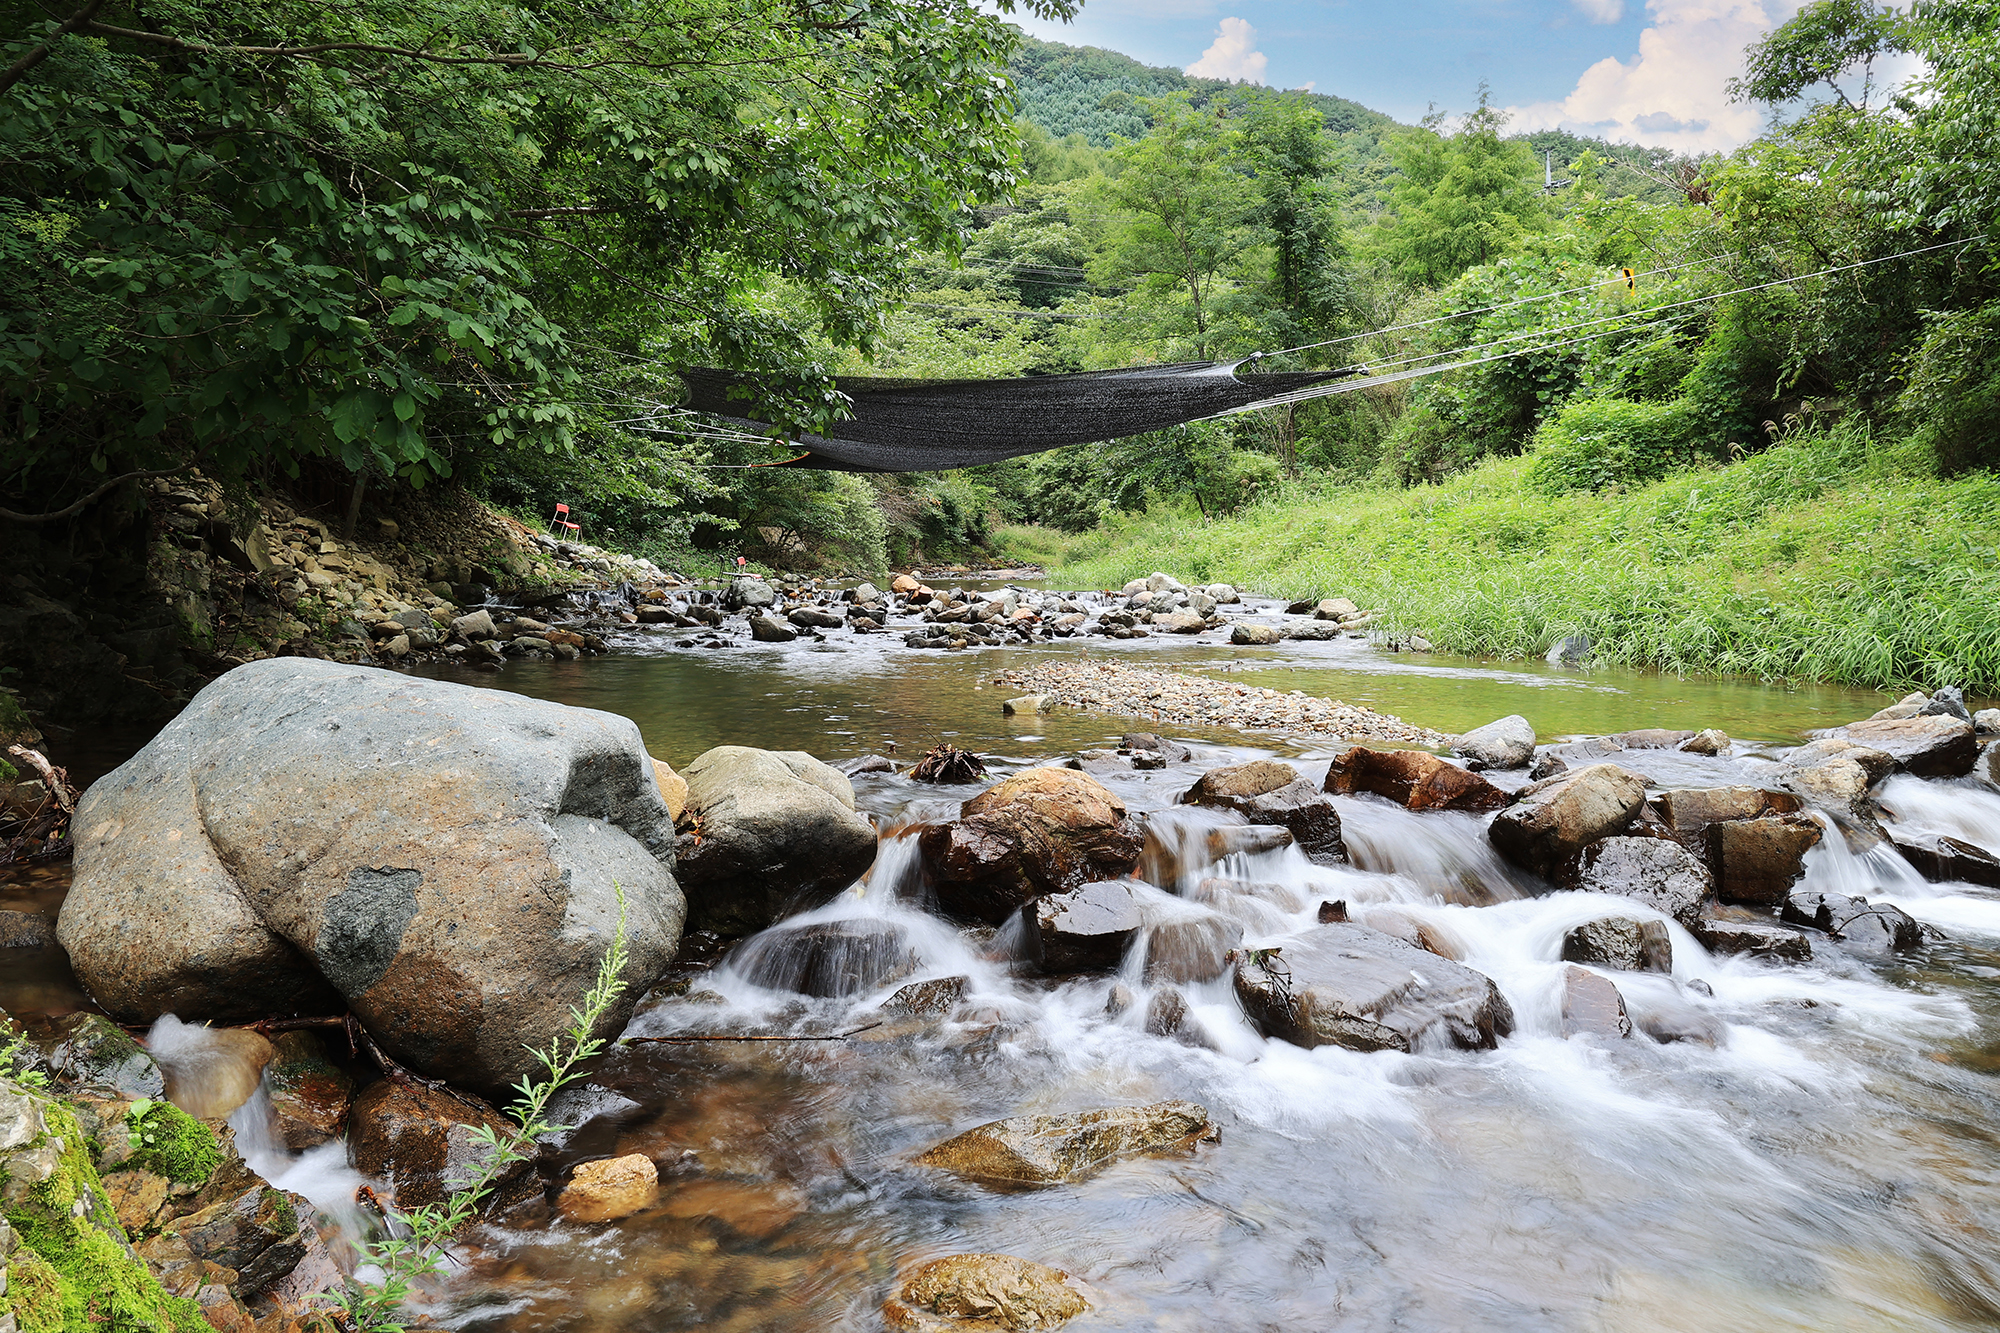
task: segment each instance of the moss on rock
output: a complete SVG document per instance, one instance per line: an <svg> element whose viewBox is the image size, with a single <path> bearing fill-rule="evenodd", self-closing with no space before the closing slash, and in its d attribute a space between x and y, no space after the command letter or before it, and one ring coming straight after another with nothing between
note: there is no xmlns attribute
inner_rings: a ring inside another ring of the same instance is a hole
<svg viewBox="0 0 2000 1333"><path fill-rule="evenodd" d="M125 1164L127 1169L149 1170L180 1184L206 1185L224 1158L216 1135L209 1127L167 1101L135 1102L125 1122L133 1140L133 1153Z"/></svg>
<svg viewBox="0 0 2000 1333"><path fill-rule="evenodd" d="M65 1326L60 1276L51 1265L32 1249L22 1246L8 1258L5 1268L7 1282L5 1296L0 1298L0 1311L14 1315L19 1333L61 1333Z"/></svg>
<svg viewBox="0 0 2000 1333"><path fill-rule="evenodd" d="M163 1333L213 1333L196 1301L170 1296L133 1252L91 1161L87 1138L73 1111L60 1103L41 1098L16 1085L0 1082L0 1095L28 1096L39 1115L42 1132L10 1152L4 1202L6 1221L53 1275L54 1292L39 1267L10 1261L10 1288L16 1271L29 1268L36 1329L69 1333L97 1333L105 1327Z"/></svg>

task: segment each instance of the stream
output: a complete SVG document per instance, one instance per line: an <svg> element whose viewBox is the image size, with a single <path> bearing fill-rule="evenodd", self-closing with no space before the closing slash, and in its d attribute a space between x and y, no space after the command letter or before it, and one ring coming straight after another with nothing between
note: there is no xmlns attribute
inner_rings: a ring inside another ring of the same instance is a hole
<svg viewBox="0 0 2000 1333"><path fill-rule="evenodd" d="M1094 1307L1070 1326L1082 1330L1965 1330L2000 1325L2000 891L1924 881L1886 844L1857 855L1836 835L1808 853L1806 886L1889 900L1950 937L1905 956L1865 958L1819 936L1809 966L1712 955L1672 923L1672 974L1612 973L1636 1023L1687 1039L1567 1040L1558 1034L1564 931L1606 913L1658 918L1625 898L1548 892L1497 858L1478 814L1412 813L1374 796L1337 798L1353 865L1315 866L1295 849L1231 857L1161 886L1162 918L1229 917L1257 947L1310 927L1329 898L1358 915L1393 907L1458 944L1465 963L1497 981L1517 1020L1497 1050L1366 1054L1265 1040L1246 1023L1226 978L1180 985L1191 1018L1174 1038L1148 1034L1147 931L1115 975L1049 980L1023 966L1010 933L961 932L925 909L912 826L955 816L958 803L1004 776L1149 727L1143 720L1073 713L1003 717L996 675L1058 654L1237 673L1261 685L1345 699L1452 733L1519 711L1548 739L1648 727L1723 728L1738 742L1726 757L1639 750L1612 757L1665 786L1766 782L1776 751L1892 702L1874 693L1385 653L1357 640L1239 649L1156 639L946 652L908 649L890 635L709 651L676 648L677 632L630 629L609 658L434 675L631 716L654 753L680 767L716 743L806 750L829 762L893 749L905 763L941 739L987 756L987 782L947 789L884 773L854 778L857 803L883 834L875 868L846 895L787 924L866 917L903 926L921 967L860 997L813 1000L769 985L788 961L759 937L643 1002L627 1036L848 1035L844 1040L654 1044L619 1048L558 1108L579 1125L557 1148L562 1164L638 1152L660 1165L659 1203L617 1224L490 1227L470 1237L423 1312L464 1333L876 1330L895 1275L930 1257L973 1251L1016 1255L1068 1271ZM1207 1106L1222 1138L1187 1155L1121 1160L1071 1185L1000 1193L912 1164L939 1140L995 1118L1169 1099ZM1192 759L1102 779L1136 812L1163 811L1206 768L1283 756L1317 785L1335 746L1176 730ZM1878 794L1900 820L2000 851L2000 793L1977 783L1895 777ZM58 963L0 959L0 1006L61 1007L65 980ZM354 1179L323 1150L302 1162L264 1161L288 1188L337 1204ZM943 1021L882 1010L897 985L965 977L964 1001ZM6 899L60 900L59 876L0 886Z"/></svg>

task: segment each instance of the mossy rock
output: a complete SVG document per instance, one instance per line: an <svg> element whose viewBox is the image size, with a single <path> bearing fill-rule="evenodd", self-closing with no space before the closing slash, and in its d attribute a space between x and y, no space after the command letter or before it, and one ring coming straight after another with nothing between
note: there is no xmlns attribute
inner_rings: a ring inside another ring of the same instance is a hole
<svg viewBox="0 0 2000 1333"><path fill-rule="evenodd" d="M0 1312L13 1314L19 1333L63 1333L64 1320L61 1279L52 1266L33 1250L21 1244L5 1262L6 1292L0 1299Z"/></svg>
<svg viewBox="0 0 2000 1333"><path fill-rule="evenodd" d="M224 1158L216 1134L206 1125L169 1102L136 1102L126 1117L126 1126L134 1141L134 1151L124 1165L126 1169L147 1170L180 1184L199 1186L207 1184Z"/></svg>
<svg viewBox="0 0 2000 1333"><path fill-rule="evenodd" d="M12 1305L15 1274L26 1270L27 1299L37 1333L99 1333L106 1328L146 1330L150 1333L213 1333L196 1301L170 1296L132 1251L90 1158L87 1137L70 1109L10 1082L0 1081L0 1120L24 1110L37 1124L37 1133L5 1153L4 1219L49 1270L10 1257L8 1302Z"/></svg>

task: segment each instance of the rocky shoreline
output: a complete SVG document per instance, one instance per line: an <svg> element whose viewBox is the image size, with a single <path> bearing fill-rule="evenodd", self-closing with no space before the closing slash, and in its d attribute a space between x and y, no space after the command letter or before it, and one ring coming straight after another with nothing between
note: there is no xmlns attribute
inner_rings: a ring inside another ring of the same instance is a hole
<svg viewBox="0 0 2000 1333"><path fill-rule="evenodd" d="M1179 727L1223 727L1243 731L1331 737L1335 739L1392 741L1432 747L1446 747L1454 738L1363 707L1295 692L1285 692L1177 671L1149 670L1104 661L1057 663L1004 674L994 682L1021 690L1023 697L1009 701L1010 706L1038 712L1058 705Z"/></svg>

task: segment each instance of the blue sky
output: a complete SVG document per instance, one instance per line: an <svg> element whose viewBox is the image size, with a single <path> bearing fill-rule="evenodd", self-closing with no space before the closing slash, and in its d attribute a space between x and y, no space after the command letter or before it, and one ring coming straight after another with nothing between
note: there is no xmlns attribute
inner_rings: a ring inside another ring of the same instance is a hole
<svg viewBox="0 0 2000 1333"><path fill-rule="evenodd" d="M1728 103L1724 90L1745 45L1796 11L1795 0L1337 0L1087 0L1081 17L1069 26L1029 20L1023 26L1039 38L1118 50L1146 63L1341 95L1412 122L1432 104L1455 113L1473 106L1480 81L1490 84L1495 103L1510 110L1517 130L1558 126L1608 138L1700 152L1731 148L1755 135L1764 121L1757 109Z"/></svg>

